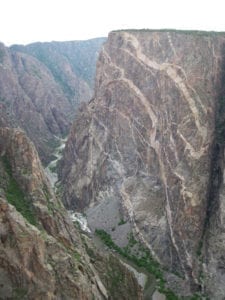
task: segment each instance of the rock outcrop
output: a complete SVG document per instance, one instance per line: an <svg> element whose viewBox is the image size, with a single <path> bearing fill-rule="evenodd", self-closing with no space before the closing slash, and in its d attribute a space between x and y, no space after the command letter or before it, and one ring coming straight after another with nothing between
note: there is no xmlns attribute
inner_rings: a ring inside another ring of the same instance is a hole
<svg viewBox="0 0 225 300"><path fill-rule="evenodd" d="M133 275L115 258L96 251L87 237L82 237L77 227L73 224L61 202L54 194L46 177L34 146L20 129L0 128L0 299L118 299L118 292L121 291L122 299L142 299L141 289ZM110 280L111 276L115 280Z"/></svg>
<svg viewBox="0 0 225 300"><path fill-rule="evenodd" d="M204 272L214 279L207 286L211 299L221 299L222 292L215 293L218 288L224 290L223 279L224 268L222 259L224 248L223 237L224 233L224 193L219 194L223 175L223 142L218 141L225 138L218 125L224 126L220 119L223 101L225 34L201 32L147 31L129 31L111 32L98 60L94 99L82 111L73 126L66 146L60 172L61 179L64 190L64 202L67 207L84 210L93 217L93 213L98 216L92 226L103 228L109 232L114 227L113 235L122 234L121 239L125 239L130 227L143 243L150 248L154 257L170 272L175 272L185 279L187 288L183 293L190 294L201 289L205 285L201 276ZM105 218L101 212L110 209L115 218ZM127 222L122 226L117 226L120 218ZM203 256L202 251L202 244L206 248ZM121 230L124 225L127 229Z"/></svg>
<svg viewBox="0 0 225 300"><path fill-rule="evenodd" d="M25 130L30 139L34 142L43 163L46 164L50 161L54 148L58 145L58 141L56 137L61 137L67 135L77 107L81 102L90 100L92 93L92 82L94 75L96 60L98 52L104 39L86 42L50 43L39 43L26 46L16 46L8 48L1 44L0 47L0 126L20 127ZM89 61L85 58L90 56ZM80 71L84 69L83 73Z"/></svg>

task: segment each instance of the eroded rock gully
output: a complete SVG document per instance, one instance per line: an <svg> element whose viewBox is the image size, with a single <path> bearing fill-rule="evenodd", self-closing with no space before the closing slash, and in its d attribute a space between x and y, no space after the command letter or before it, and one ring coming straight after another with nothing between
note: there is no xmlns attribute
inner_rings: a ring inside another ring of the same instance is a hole
<svg viewBox="0 0 225 300"><path fill-rule="evenodd" d="M223 94L224 51L225 35L214 33L162 31L130 31L111 32L108 39L101 52L97 66L95 93L93 100L82 111L73 126L66 146L60 172L61 180L64 187L64 203L69 208L85 209L93 229L100 227L111 233L116 240L119 234L122 240L126 240L127 233L132 229L141 242L150 248L155 258L169 271L178 273L185 279L187 288L184 293L190 293L204 289L211 295L211 299L221 299L225 292L223 284L224 212L223 155L223 147L217 140L217 131L218 113ZM121 217L127 221L123 226L117 226ZM220 175L215 178L215 164ZM105 218L104 211L110 211ZM219 137L224 139L223 134Z"/></svg>

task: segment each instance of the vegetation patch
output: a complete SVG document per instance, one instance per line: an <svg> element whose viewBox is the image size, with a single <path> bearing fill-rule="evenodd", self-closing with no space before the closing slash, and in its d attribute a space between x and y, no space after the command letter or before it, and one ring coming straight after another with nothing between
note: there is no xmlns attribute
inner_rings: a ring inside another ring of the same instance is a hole
<svg viewBox="0 0 225 300"><path fill-rule="evenodd" d="M109 266L113 266L109 268L108 269L106 275L110 284L109 285L110 294L115 295L118 290L120 287L122 282L124 282L124 273L118 268L116 268L115 264L114 264L112 259L110 258L109 262Z"/></svg>
<svg viewBox="0 0 225 300"><path fill-rule="evenodd" d="M39 78L40 79L42 79L41 73L40 70L39 70L34 66L32 66L32 71L33 75Z"/></svg>
<svg viewBox="0 0 225 300"><path fill-rule="evenodd" d="M73 257L76 258L74 259L80 262L81 261L81 257L80 253L79 253L76 251L73 252Z"/></svg>
<svg viewBox="0 0 225 300"><path fill-rule="evenodd" d="M198 247L196 253L197 256L200 257L202 253L203 244L203 240L202 238L199 242Z"/></svg>
<svg viewBox="0 0 225 300"><path fill-rule="evenodd" d="M48 188L44 183L43 190L47 203L48 212L51 214L53 214L54 209L54 205L51 201L51 196L49 192Z"/></svg>
<svg viewBox="0 0 225 300"><path fill-rule="evenodd" d="M49 168L52 173L56 173L57 171L57 166L58 168L57 163L54 165L49 166Z"/></svg>
<svg viewBox="0 0 225 300"><path fill-rule="evenodd" d="M125 221L125 220L121 218L118 224L119 226L122 225L123 225L127 223L127 221Z"/></svg>
<svg viewBox="0 0 225 300"><path fill-rule="evenodd" d="M121 248L113 242L112 238L108 233L101 229L96 229L95 231L96 235L100 238L107 247L114 250L120 255L137 266L143 268L147 271L155 276L158 281L158 287L159 292L165 294L168 300L174 300L179 299L171 290L165 287L165 281L163 277L163 272L161 269L160 265L152 256L149 250L143 246L137 241L136 241L131 233L127 247ZM139 250L139 255L134 255L132 252L132 247L138 244Z"/></svg>
<svg viewBox="0 0 225 300"><path fill-rule="evenodd" d="M6 197L9 203L13 205L23 216L29 223L33 225L37 225L37 223L33 209L32 205L29 201L25 196L23 192L20 188L17 182L14 178L12 174L12 172L10 164L6 156L3 156L2 159L3 164L7 173L9 177L9 181L8 186L6 192Z"/></svg>
<svg viewBox="0 0 225 300"><path fill-rule="evenodd" d="M207 298L204 297L203 299L201 295L195 294L190 298L188 299L193 300L202 300L200 299L210 300L206 297Z"/></svg>
<svg viewBox="0 0 225 300"><path fill-rule="evenodd" d="M60 145L60 140L59 140L55 138L52 138L47 141L47 146L52 149L54 150L60 146L61 144Z"/></svg>
<svg viewBox="0 0 225 300"><path fill-rule="evenodd" d="M21 287L19 288L15 288L13 291L13 299L17 300L24 299L24 298L27 294L28 293L27 289Z"/></svg>

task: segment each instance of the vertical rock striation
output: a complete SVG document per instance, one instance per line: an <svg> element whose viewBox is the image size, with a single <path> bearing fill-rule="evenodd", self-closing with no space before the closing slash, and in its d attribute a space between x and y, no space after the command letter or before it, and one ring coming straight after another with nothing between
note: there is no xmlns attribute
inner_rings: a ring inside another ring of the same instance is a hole
<svg viewBox="0 0 225 300"><path fill-rule="evenodd" d="M82 111L73 126L67 143L61 168L61 179L64 186L64 200L67 207L81 209L89 207L98 211L98 223L95 227L108 225L102 225L99 207L110 205L117 208L118 214L128 221L141 241L150 248L156 259L169 270L177 272L189 281L191 292L200 289L198 254L206 229L207 219L210 215L210 194L215 196L217 192L208 191L219 189L219 185L209 188L212 177L212 158L218 163L218 155L214 155L216 138L215 126L221 93L221 80L223 65L225 35L217 33L161 31L128 31L111 32L98 60L94 99Z"/></svg>
<svg viewBox="0 0 225 300"><path fill-rule="evenodd" d="M67 135L79 103L87 101L92 97L93 89L92 85L98 52L105 38L90 41L57 43L37 43L25 46L13 46L9 48L0 43L0 126L18 127L22 128L33 142L34 142L43 163L46 164L51 161L53 151L58 145L57 137L61 137Z"/></svg>
<svg viewBox="0 0 225 300"><path fill-rule="evenodd" d="M19 45L14 45L9 48L17 52L22 52L30 55L34 57L44 64L50 71L56 81L62 89L65 95L73 105L75 107L82 101L88 101L92 95L93 91L96 61L101 47L106 38L97 38L84 41L51 42L41 43L33 43L25 46Z"/></svg>
<svg viewBox="0 0 225 300"><path fill-rule="evenodd" d="M72 107L55 81L48 69L36 59L26 54L12 51L1 45L2 60L0 63L0 126L20 127L24 129L28 135L35 143L43 162L48 162L55 144L57 143L55 135L60 136L67 133L71 121L66 117L71 111Z"/></svg>

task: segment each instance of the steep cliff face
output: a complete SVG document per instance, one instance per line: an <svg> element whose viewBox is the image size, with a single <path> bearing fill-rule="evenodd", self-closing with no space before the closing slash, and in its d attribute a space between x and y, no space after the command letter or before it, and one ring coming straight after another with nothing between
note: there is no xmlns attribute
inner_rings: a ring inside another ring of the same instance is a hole
<svg viewBox="0 0 225 300"><path fill-rule="evenodd" d="M117 259L100 253L95 250L87 237L81 238L78 228L74 226L67 213L60 201L54 194L45 175L36 151L33 145L21 130L15 130L7 128L0 128L0 263L0 299L118 299L118 294L120 290L123 299L142 299L141 289L132 273L125 268ZM110 280L112 273L115 280ZM122 280L118 281L119 274Z"/></svg>
<svg viewBox="0 0 225 300"><path fill-rule="evenodd" d="M52 149L57 142L54 135L58 135L65 134L68 130L70 122L66 117L71 111L71 105L65 97L60 89L55 82L53 77L46 67L44 66L34 58L22 53L12 52L1 44L2 60L0 66L0 103L1 107L0 111L1 125L5 125L13 127L19 127L23 128L35 143L43 161L46 162L50 159Z"/></svg>
<svg viewBox="0 0 225 300"><path fill-rule="evenodd" d="M219 100L216 121L216 128L215 141L213 151L213 155L211 163L211 178L209 188L207 215L206 229L203 246L202 253L205 259L202 272L205 283L204 289L209 293L210 299L223 299L225 294L224 279L225 264L224 263L224 253L225 245L224 240L225 218L225 181L224 177L225 171L225 164L224 166L225 158L224 153L225 137L225 115L224 111L225 105L224 97L225 93L224 85L225 75L224 63L221 78L222 87L219 92Z"/></svg>
<svg viewBox="0 0 225 300"><path fill-rule="evenodd" d="M43 63L51 72L55 80L61 87L65 94L70 100L74 106L78 105L81 101L88 101L92 95L92 90L94 83L95 69L96 62L101 46L105 42L105 38L90 39L92 40L82 41L56 42L44 43L35 43L24 46L18 45L11 46L11 49L31 55Z"/></svg>
<svg viewBox="0 0 225 300"><path fill-rule="evenodd" d="M67 143L61 168L61 177L64 187L64 199L66 206L81 209L89 208L86 213L92 216L90 220L93 228L101 227L109 231L115 227L113 235L117 232L125 238L131 227L143 243L150 248L154 256L168 270L177 272L188 281L191 292L200 289L198 256L210 217L212 188L218 189L219 185L213 187L211 183L213 170L212 157L218 164L218 156L215 151L215 122L221 94L225 34L193 32L122 31L111 33L99 57L94 100L83 110L73 126ZM122 230L118 223L120 217L126 221L126 229ZM102 212L109 209L114 217L104 217ZM98 217L93 221L93 215Z"/></svg>
<svg viewBox="0 0 225 300"><path fill-rule="evenodd" d="M103 39L97 43L93 43L93 49L90 41L82 53L81 46L75 42L62 43L34 44L25 47L21 46L6 48L2 43L0 46L0 125L4 126L17 127L23 128L34 143L42 160L46 165L51 159L51 155L58 142L56 136L60 137L67 134L79 102L88 101L92 95L92 89L91 82L93 79L96 59L101 43L105 40ZM88 52L90 55L90 61L84 62ZM86 69L83 75L78 67ZM81 66L78 63L83 62Z"/></svg>

